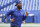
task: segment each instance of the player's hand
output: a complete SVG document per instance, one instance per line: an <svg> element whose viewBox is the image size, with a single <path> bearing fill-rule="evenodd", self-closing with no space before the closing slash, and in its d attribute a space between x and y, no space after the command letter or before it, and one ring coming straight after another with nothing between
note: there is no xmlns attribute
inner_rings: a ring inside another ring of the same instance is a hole
<svg viewBox="0 0 40 27"><path fill-rule="evenodd" d="M28 12L25 12L25 16L28 16Z"/></svg>
<svg viewBox="0 0 40 27"><path fill-rule="evenodd" d="M25 20L24 19L23 24L25 24Z"/></svg>
<svg viewBox="0 0 40 27"><path fill-rule="evenodd" d="M14 19L9 20L12 22L14 22Z"/></svg>

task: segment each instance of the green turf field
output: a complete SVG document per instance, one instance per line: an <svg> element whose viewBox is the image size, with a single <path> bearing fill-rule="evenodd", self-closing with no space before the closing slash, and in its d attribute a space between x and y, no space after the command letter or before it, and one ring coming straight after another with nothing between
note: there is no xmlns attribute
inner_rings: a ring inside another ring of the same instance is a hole
<svg viewBox="0 0 40 27"><path fill-rule="evenodd" d="M40 27L40 26L24 26L27 27ZM1 27L10 27L8 26L0 26Z"/></svg>
<svg viewBox="0 0 40 27"><path fill-rule="evenodd" d="M21 27L40 27L40 24L28 23L24 24L22 24ZM0 27L10 27L10 24L8 23L9 24L5 23L0 23Z"/></svg>
<svg viewBox="0 0 40 27"><path fill-rule="evenodd" d="M40 27L40 26L21 26L24 27ZM1 27L10 27L8 26L0 26Z"/></svg>

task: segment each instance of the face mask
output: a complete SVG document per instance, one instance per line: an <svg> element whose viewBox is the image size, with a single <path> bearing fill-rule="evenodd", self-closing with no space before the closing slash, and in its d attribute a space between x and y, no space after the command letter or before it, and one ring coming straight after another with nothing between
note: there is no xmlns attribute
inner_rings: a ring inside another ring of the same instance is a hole
<svg viewBox="0 0 40 27"><path fill-rule="evenodd" d="M19 9L22 9L22 7L20 6L16 7Z"/></svg>

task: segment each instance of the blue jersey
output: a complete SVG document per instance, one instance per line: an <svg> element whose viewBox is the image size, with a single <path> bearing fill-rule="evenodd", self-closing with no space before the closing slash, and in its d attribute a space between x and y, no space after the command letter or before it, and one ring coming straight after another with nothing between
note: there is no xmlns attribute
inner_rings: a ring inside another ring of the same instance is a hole
<svg viewBox="0 0 40 27"><path fill-rule="evenodd" d="M12 24L10 25L16 25L20 26L23 20L26 18L25 13L23 9L19 10L17 10L17 8L13 10L10 10L6 15L6 16L9 20L10 19L9 15L11 15L11 19L13 19L14 17L15 21L10 23Z"/></svg>

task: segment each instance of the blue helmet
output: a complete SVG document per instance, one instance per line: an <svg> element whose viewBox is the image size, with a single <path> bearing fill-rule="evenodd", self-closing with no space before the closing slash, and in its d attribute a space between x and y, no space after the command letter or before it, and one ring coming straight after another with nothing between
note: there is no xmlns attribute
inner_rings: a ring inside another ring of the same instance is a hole
<svg viewBox="0 0 40 27"><path fill-rule="evenodd" d="M15 6L20 3L22 2L20 1L18 1L18 3L17 1Z"/></svg>

